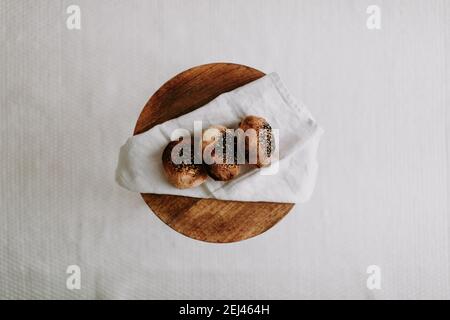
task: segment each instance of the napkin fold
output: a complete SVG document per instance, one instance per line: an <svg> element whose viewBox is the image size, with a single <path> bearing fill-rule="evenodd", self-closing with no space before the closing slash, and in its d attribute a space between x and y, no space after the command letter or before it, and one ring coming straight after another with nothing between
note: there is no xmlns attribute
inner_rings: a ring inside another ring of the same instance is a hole
<svg viewBox="0 0 450 320"><path fill-rule="evenodd" d="M316 156L322 130L305 106L297 102L285 87L277 73L271 73L257 80L219 96L204 106L189 113L156 126L144 133L131 137L120 149L119 160L116 172L116 180L119 185L131 191L143 193L168 194L202 198L213 198L226 200L296 203L307 201L313 192L318 168ZM212 125L223 125L234 129L242 118L248 115L256 115L265 118L271 125L273 129L278 129L278 160L268 168L250 170L227 182L214 181L211 177L202 185L189 189L178 189L169 184L164 174L161 157L165 146L169 143L171 135L176 129L182 128L194 133L194 121L202 121L202 128L206 129Z"/></svg>

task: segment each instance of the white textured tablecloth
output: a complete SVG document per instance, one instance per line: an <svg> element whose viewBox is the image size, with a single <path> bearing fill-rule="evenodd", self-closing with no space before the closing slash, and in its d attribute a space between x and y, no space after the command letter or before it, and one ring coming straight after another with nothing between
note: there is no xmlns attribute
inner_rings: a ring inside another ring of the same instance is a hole
<svg viewBox="0 0 450 320"><path fill-rule="evenodd" d="M217 1L198 0L124 1L89 0L66 1L44 0L38 1L1 0L0 10L0 298L449 298L449 187L450 183L449 80L450 1L283 0ZM299 205L271 230L253 239L229 245L213 245L189 239L171 230L152 214L139 195L120 188L114 180L118 149L132 132L138 115L148 99L163 82L189 67L216 61L242 63L267 72L277 70L291 92L305 103L326 131L318 152L319 173L314 194L308 203ZM81 8L81 30L66 29L66 7L75 3ZM81 270L81 290L66 289L67 266L78 265ZM381 30L368 30L366 7L375 4L381 8ZM381 289L370 290L366 285L368 265L378 265L381 271Z"/></svg>

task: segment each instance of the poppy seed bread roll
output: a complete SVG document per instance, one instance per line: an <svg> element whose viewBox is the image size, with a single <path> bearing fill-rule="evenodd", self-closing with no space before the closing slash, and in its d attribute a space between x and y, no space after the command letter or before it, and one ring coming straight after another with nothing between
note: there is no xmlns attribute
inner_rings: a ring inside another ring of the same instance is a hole
<svg viewBox="0 0 450 320"><path fill-rule="evenodd" d="M182 151L186 149L180 149L179 154L180 158L185 159L180 163L175 163L172 159L172 150L177 146L181 148L184 146L178 144L188 144L182 140L170 142L163 151L162 161L165 174L169 182L176 187L180 189L184 189L198 186L207 180L207 173L205 167L201 164L194 164L194 147L191 143L190 149L191 155L183 158Z"/></svg>
<svg viewBox="0 0 450 320"><path fill-rule="evenodd" d="M215 125L211 126L207 129L203 131L202 138L202 148L204 151L206 147L210 146L214 143L226 132L227 128L223 126L219 125Z"/></svg>
<svg viewBox="0 0 450 320"><path fill-rule="evenodd" d="M222 126L213 126L204 131L203 136L203 149L207 154L211 156L212 163L206 162L205 166L208 173L215 181L227 181L232 179L240 173L240 167L237 163L235 154L236 150L235 142L235 138L232 133L227 133L227 128ZM233 152L233 154L227 157L227 152ZM232 140L227 142L227 136L231 134L228 140ZM220 147L222 152L217 152Z"/></svg>
<svg viewBox="0 0 450 320"><path fill-rule="evenodd" d="M255 130L256 137L246 139L245 147L247 156L252 153L249 151L254 151L256 155L256 163L250 163L255 165L260 168L270 165L271 161L270 157L273 153L275 149L275 144L273 136L272 128L265 118L251 115L246 117L239 123L239 128L245 132L250 129L251 130Z"/></svg>

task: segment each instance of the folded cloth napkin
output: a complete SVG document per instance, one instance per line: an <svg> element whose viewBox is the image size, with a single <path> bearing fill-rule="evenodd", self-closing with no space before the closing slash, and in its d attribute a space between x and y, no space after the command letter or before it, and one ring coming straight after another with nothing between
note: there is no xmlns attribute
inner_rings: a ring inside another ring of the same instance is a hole
<svg viewBox="0 0 450 320"><path fill-rule="evenodd" d="M316 156L320 138L323 131L313 118L305 106L297 103L285 87L276 73L271 73L257 80L219 96L204 106L194 111L156 126L144 133L132 137L121 147L116 175L117 183L128 190L144 193L168 194L204 198L213 198L225 200L274 202L294 203L308 201L314 188L318 166ZM250 170L227 182L218 182L210 178L200 186L189 189L178 189L169 184L164 174L161 157L165 146L169 143L171 135L176 129L182 128L194 132L194 121L201 121L204 130L213 125L222 125L233 128L247 115L255 115L265 118L277 133L277 146L278 160L267 168Z"/></svg>

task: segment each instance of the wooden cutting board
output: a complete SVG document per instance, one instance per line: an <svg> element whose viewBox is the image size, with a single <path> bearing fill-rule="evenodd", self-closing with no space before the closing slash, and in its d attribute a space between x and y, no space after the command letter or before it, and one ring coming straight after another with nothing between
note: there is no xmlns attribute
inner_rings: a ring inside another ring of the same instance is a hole
<svg viewBox="0 0 450 320"><path fill-rule="evenodd" d="M256 202L226 201L211 199L203 199L170 195L142 194L143 199L155 214L166 224L182 234L195 239L209 242L222 243L240 241L261 234L270 228L283 218L292 208L294 204L280 203ZM202 106L221 94L232 90L264 76L264 72L242 65L227 63L213 63L195 67L180 73L166 83L152 96L143 109L136 124L134 134L141 134L154 126L192 111Z"/></svg>

